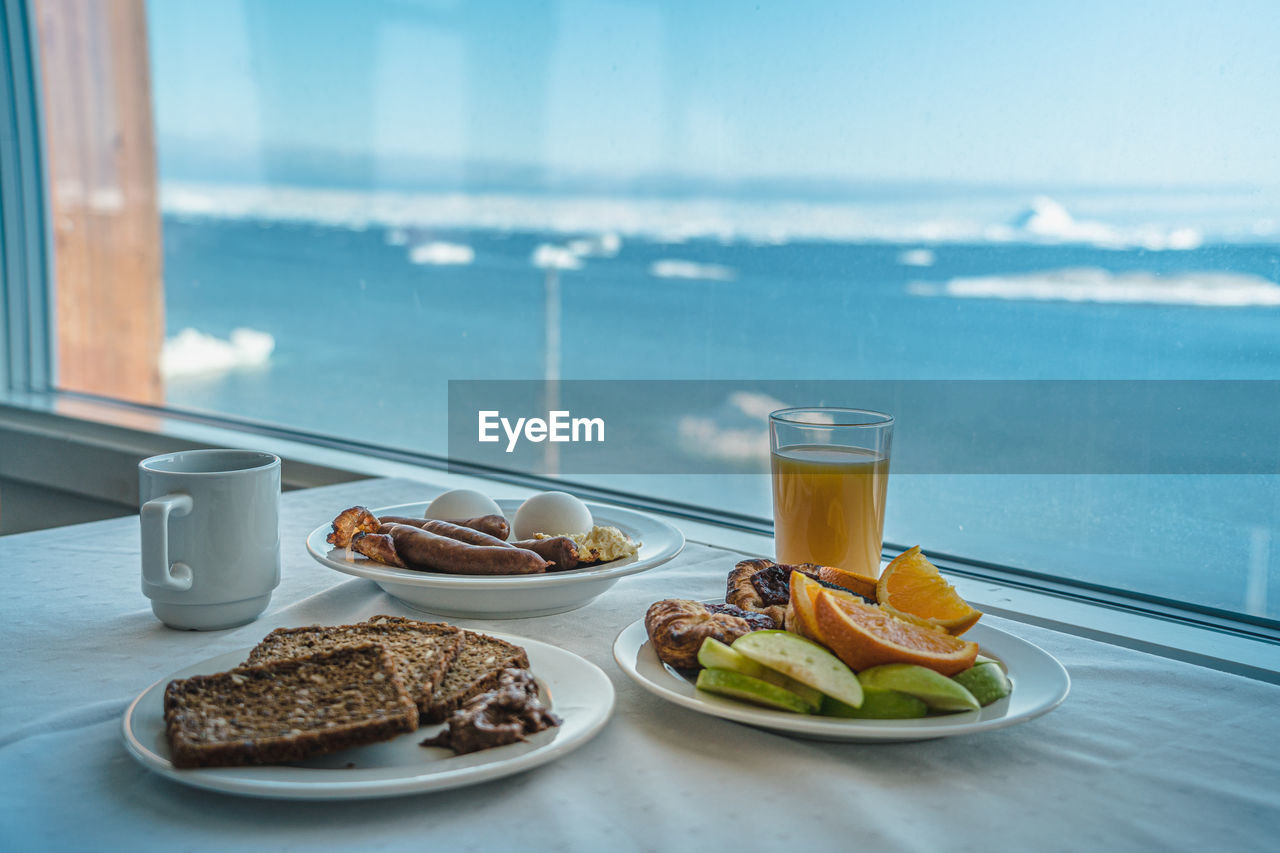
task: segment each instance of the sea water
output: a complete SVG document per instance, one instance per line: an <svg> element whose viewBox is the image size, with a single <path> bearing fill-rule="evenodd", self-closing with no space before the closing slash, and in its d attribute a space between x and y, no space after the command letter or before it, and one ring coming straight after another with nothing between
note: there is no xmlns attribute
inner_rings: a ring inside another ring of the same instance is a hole
<svg viewBox="0 0 1280 853"><path fill-rule="evenodd" d="M1002 240L830 239L567 233L505 226L457 228L208 216L183 211L164 218L167 335L189 328L227 341L238 327L271 336L270 358L216 373L171 372L166 382L169 404L429 453L445 453L448 379L544 379L551 365L563 379L1280 379L1280 257L1275 243L1240 240L1179 248ZM1259 615L1280 616L1280 493L1274 476L968 476L895 474L888 491L884 539ZM770 515L768 475L701 477L636 474L601 479L611 486L766 518ZM1038 424L1047 446L1064 425Z"/></svg>

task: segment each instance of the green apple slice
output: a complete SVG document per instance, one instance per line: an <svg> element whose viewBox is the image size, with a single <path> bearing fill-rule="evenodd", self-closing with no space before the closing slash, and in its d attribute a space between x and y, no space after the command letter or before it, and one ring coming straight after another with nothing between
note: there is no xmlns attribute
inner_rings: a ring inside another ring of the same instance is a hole
<svg viewBox="0 0 1280 853"><path fill-rule="evenodd" d="M765 630L749 633L739 638L732 644L732 649L759 663L855 708L860 707L863 700L863 690L858 678L842 661L821 646L796 634L779 630Z"/></svg>
<svg viewBox="0 0 1280 853"><path fill-rule="evenodd" d="M978 664L953 676L952 680L966 688L983 707L1009 695L1012 689L1011 683L999 664L993 661Z"/></svg>
<svg viewBox="0 0 1280 853"><path fill-rule="evenodd" d="M699 672L695 685L698 689L780 710L803 714L808 713L810 707L808 702L799 696L783 688L760 679L727 669L705 668Z"/></svg>
<svg viewBox="0 0 1280 853"><path fill-rule="evenodd" d="M910 719L926 716L929 707L920 698L895 690L863 686L863 705L859 708L854 708L838 700L826 696L818 713L828 716L857 719Z"/></svg>
<svg viewBox="0 0 1280 853"><path fill-rule="evenodd" d="M959 711L978 710L980 706L976 698L960 683L933 670L917 665L896 663L867 668L857 675L864 687L875 687L899 691L919 698L931 708L946 711Z"/></svg>
<svg viewBox="0 0 1280 853"><path fill-rule="evenodd" d="M706 637L698 653L698 661L703 667L729 670L769 682L785 689L803 698L809 706L809 710L816 711L822 703L823 695L820 691L756 662L725 644L711 637Z"/></svg>
<svg viewBox="0 0 1280 853"><path fill-rule="evenodd" d="M734 671L761 679L769 669L712 637L706 637L699 649L697 656L698 662L702 667L724 669Z"/></svg>

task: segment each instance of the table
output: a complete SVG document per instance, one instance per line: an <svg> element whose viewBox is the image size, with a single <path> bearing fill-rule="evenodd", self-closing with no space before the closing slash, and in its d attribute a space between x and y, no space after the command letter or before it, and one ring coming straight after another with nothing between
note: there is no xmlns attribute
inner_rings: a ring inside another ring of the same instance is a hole
<svg viewBox="0 0 1280 853"><path fill-rule="evenodd" d="M144 769L125 753L119 730L121 715L136 693L179 666L253 644L272 627L356 621L379 612L416 615L368 581L333 572L312 561L303 545L306 533L350 504L389 505L431 498L440 487L394 478L286 493L282 498L282 581L266 614L250 625L218 633L177 632L159 625L139 589L139 536L136 516L0 538L0 572L6 591L0 621L6 672L0 715L0 845L7 849L230 849L669 850L1271 850L1280 823L1280 687L994 617L989 621L1046 649L1066 666L1074 682L1062 707L1024 725L974 736L905 744L861 745L806 741L765 732L672 706L631 683L611 659L611 644L618 631L661 597L717 598L738 554L693 542L669 565L628 578L586 607L567 614L513 621L452 620L465 627L503 631L559 644L602 667L618 690L614 718L594 740L559 761L523 774L463 789L373 801L308 803L251 800L176 785Z"/></svg>

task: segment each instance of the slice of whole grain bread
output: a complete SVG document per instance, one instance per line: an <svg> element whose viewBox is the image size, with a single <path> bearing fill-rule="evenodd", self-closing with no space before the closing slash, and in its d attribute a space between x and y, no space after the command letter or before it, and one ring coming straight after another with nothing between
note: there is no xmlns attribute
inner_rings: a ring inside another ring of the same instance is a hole
<svg viewBox="0 0 1280 853"><path fill-rule="evenodd" d="M374 643L385 646L392 656L411 697L423 714L433 703L433 696L466 640L462 630L450 625L406 620L402 623L342 625L276 629L252 650L246 665L305 656L323 650Z"/></svg>
<svg viewBox="0 0 1280 853"><path fill-rule="evenodd" d="M407 691L391 654L382 646L370 643L319 652L305 657L273 661L216 674L171 681L164 694L164 715L173 766L183 768L268 764L288 762L388 739L417 728L419 711Z"/></svg>
<svg viewBox="0 0 1280 853"><path fill-rule="evenodd" d="M529 661L525 650L517 645L475 631L464 631L467 640L435 689L427 706L419 705L422 724L443 722L452 712L462 706L468 699L497 687L502 672L508 668L528 669ZM371 618L366 625L416 625L431 624L394 616L379 615Z"/></svg>

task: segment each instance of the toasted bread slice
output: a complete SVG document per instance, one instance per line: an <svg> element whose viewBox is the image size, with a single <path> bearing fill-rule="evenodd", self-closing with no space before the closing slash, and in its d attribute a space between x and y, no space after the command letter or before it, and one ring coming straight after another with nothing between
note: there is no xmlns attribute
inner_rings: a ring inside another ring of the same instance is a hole
<svg viewBox="0 0 1280 853"><path fill-rule="evenodd" d="M529 661L525 650L519 646L478 632L465 631L466 639L459 653L435 690L427 707L419 706L424 724L442 722L469 699L497 687L502 672L508 668L528 669ZM367 624L376 625L420 625L425 624L401 617L379 615L371 618Z"/></svg>
<svg viewBox="0 0 1280 853"><path fill-rule="evenodd" d="M215 674L172 681L165 690L164 713L173 766L180 768L269 764L293 761L388 739L417 728L419 715L390 654L384 646L369 643L320 652L306 657L274 661Z"/></svg>
<svg viewBox="0 0 1280 853"><path fill-rule="evenodd" d="M322 650L373 643L385 646L391 654L409 693L422 713L433 704L433 695L456 658L464 642L464 632L454 626L406 620L402 623L366 624L278 629L270 633L251 653L246 665L306 656Z"/></svg>

